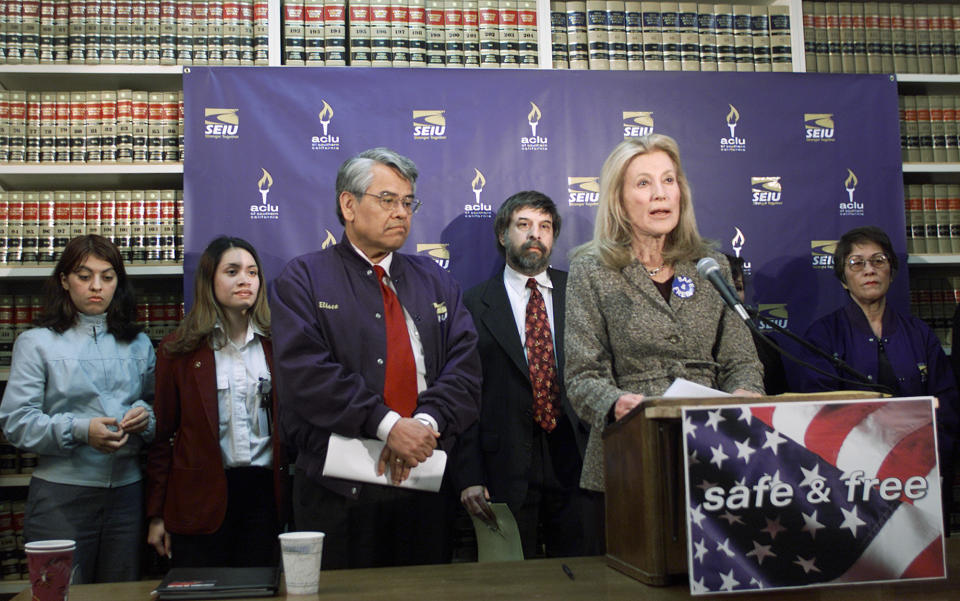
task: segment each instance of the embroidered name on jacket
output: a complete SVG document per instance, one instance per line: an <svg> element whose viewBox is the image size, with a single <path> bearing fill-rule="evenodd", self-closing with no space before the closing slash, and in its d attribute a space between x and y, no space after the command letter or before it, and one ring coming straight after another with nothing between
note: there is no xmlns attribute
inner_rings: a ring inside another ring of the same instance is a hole
<svg viewBox="0 0 960 601"><path fill-rule="evenodd" d="M322 301L318 301L318 308L320 309L335 310L339 308L339 304L332 304Z"/></svg>

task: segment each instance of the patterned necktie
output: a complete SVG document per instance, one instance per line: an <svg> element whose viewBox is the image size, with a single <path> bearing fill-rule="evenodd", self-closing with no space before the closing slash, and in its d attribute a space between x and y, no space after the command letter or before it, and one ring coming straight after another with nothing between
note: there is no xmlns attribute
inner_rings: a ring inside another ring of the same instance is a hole
<svg viewBox="0 0 960 601"><path fill-rule="evenodd" d="M525 347L533 393L533 403L534 421L549 433L556 427L560 412L556 405L559 394L559 388L553 342L544 300L534 278L529 278L526 285L531 291L526 311L525 328Z"/></svg>
<svg viewBox="0 0 960 601"><path fill-rule="evenodd" d="M386 324L387 346L384 386L384 397L386 405L404 417L411 417L416 407L418 393L416 367L408 329L402 307L395 293L385 282L386 272L381 266L375 264L374 269L377 275L384 304L384 315Z"/></svg>

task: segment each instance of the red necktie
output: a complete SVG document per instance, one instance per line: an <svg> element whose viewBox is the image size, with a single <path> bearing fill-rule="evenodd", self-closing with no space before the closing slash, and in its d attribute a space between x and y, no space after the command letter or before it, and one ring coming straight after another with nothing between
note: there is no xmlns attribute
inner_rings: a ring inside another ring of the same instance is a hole
<svg viewBox="0 0 960 601"><path fill-rule="evenodd" d="M548 318L543 297L539 291L535 278L529 278L526 285L531 291L526 311L525 328L525 347L533 393L533 401L534 421L549 433L556 427L560 413L556 405L559 393L554 347Z"/></svg>
<svg viewBox="0 0 960 601"><path fill-rule="evenodd" d="M387 337L386 370L384 384L384 398L387 406L405 417L411 417L417 405L418 392L416 367L408 329L402 307L395 293L385 282L386 272L381 266L375 264L374 269L377 275L384 303L384 313Z"/></svg>

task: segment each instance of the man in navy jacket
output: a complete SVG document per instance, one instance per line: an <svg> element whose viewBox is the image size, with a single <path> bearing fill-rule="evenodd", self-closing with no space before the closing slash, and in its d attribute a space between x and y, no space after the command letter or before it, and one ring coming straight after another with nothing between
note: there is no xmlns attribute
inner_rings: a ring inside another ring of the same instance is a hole
<svg viewBox="0 0 960 601"><path fill-rule="evenodd" d="M325 532L323 569L435 563L450 559L449 495L355 482L322 476L330 434L385 441L377 468L397 484L438 447L450 452L458 436L476 420L479 412L480 368L474 325L461 299L460 285L429 258L396 253L408 236L412 216L420 204L413 193L418 171L412 161L386 148L375 148L356 155L342 164L337 177L337 214L346 231L338 245L292 259L274 283L271 302L281 430L285 440L297 453L293 498L295 528ZM383 286L390 288L400 302L416 370L416 398L408 399L415 408L405 416L385 403L389 310ZM376 275L380 267L386 272L382 279Z"/></svg>

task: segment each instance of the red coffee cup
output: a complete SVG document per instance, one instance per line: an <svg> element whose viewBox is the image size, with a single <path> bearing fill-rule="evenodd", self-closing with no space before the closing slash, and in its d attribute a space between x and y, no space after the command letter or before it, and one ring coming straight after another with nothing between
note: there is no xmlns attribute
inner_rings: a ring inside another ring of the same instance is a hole
<svg viewBox="0 0 960 601"><path fill-rule="evenodd" d="M73 556L76 546L76 542L72 540L46 540L26 543L25 547L33 596L33 601L67 601L73 564Z"/></svg>

